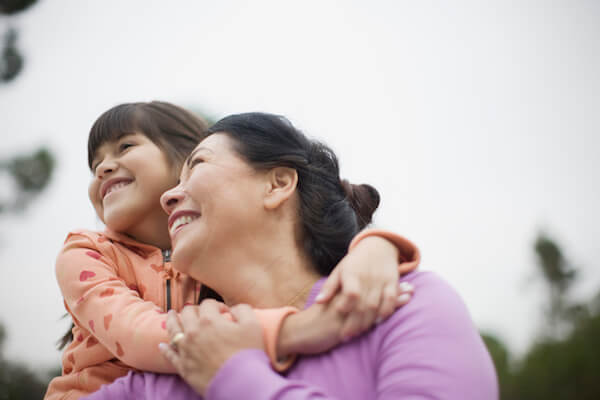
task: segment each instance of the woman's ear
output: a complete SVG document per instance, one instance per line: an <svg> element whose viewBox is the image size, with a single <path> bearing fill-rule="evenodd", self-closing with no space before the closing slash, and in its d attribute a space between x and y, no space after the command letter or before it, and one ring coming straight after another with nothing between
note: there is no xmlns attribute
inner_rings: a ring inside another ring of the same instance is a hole
<svg viewBox="0 0 600 400"><path fill-rule="evenodd" d="M268 180L268 184L264 199L264 205L266 209L276 209L294 194L298 181L297 171L295 169L286 167L275 167L269 171L267 176Z"/></svg>

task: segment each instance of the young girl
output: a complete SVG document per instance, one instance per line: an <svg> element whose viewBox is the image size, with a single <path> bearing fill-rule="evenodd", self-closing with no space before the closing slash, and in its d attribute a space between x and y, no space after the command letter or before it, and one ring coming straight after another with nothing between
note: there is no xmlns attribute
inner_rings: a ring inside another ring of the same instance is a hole
<svg viewBox="0 0 600 400"><path fill-rule="evenodd" d="M89 189L89 196L98 216L107 228L102 232L80 230L69 233L56 262L57 279L63 295L65 307L73 319L72 341L64 351L62 359L63 374L51 381L45 399L75 399L98 390L102 384L109 383L133 369L165 373L176 373L174 367L159 354L158 344L168 340L165 322L167 310L179 311L187 304L197 304L202 297L200 284L172 267L170 260L170 242L167 227L167 216L162 210L159 199L162 193L176 185L183 161L205 134L206 123L190 113L167 102L120 104L101 115L91 129L88 144L88 160L93 176ZM339 308L345 313L345 324L354 325L354 333L369 326L377 314L389 315L407 296L398 296L396 285L399 270L403 274L417 267L419 256L417 252L403 253L404 239L388 233L371 230L357 237L353 244L365 236L380 235L392 240L400 251L381 238L364 239L351 256L343 261L346 272L335 271L322 301L328 301L341 284L342 275L371 277L373 289L366 296L352 287ZM283 318L293 311L289 308L259 311L271 360L276 364L277 354L288 354L298 349L298 343L306 344L310 351L326 350L312 344L324 335L339 337L340 322L312 324L303 338L276 338ZM375 272L368 269L373 257L377 257L376 266L387 263L390 267L386 272L379 266ZM300 313L284 320L286 324L302 321ZM359 312L346 314L354 306ZM362 300L353 305L359 293ZM320 332L313 335L315 325Z"/></svg>

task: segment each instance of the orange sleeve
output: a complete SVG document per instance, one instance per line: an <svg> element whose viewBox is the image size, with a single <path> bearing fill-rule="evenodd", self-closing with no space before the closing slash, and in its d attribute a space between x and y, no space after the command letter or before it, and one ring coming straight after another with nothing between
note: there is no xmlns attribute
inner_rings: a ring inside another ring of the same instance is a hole
<svg viewBox="0 0 600 400"><path fill-rule="evenodd" d="M63 248L57 259L56 268L57 279L65 301L67 308L80 327L84 328L93 336L110 352L122 362L136 369L162 373L176 373L175 369L159 352L158 343L169 341L165 323L167 317L158 306L152 302L143 300L135 288L129 288L124 280L119 277L118 268L111 259L101 252L94 240L84 234L69 234ZM87 360L90 366L96 360ZM90 350L89 354L96 353Z"/></svg>
<svg viewBox="0 0 600 400"><path fill-rule="evenodd" d="M263 330L263 337L267 354L271 362L272 367L277 371L282 372L286 370L294 363L296 356L289 356L285 359L280 359L277 357L276 350L278 338L282 323L285 318L291 314L298 312L297 308L288 306L286 307L271 309L254 309L261 323Z"/></svg>
<svg viewBox="0 0 600 400"><path fill-rule="evenodd" d="M378 236L386 239L396 246L398 249L398 266L400 275L403 275L416 269L420 262L421 257L418 248L411 242L407 239L393 232L379 229L365 229L357 234L350 243L349 248L349 252L363 239L370 236Z"/></svg>
<svg viewBox="0 0 600 400"><path fill-rule="evenodd" d="M68 310L80 326L85 329L118 359L129 366L141 370L162 373L176 373L175 368L159 353L158 344L162 342L168 343L170 339L166 329L166 315L155 303L142 299L137 291L127 286L124 280L119 277L118 268L109 256L104 255L92 239L82 234L70 234L56 262L56 275ZM282 322L289 315L297 311L293 306L283 308L255 310L263 328L263 336L267 352L274 368L279 371L284 371L295 361L294 357L284 360L277 360L276 349L278 337ZM89 365L93 364L93 360L89 360Z"/></svg>

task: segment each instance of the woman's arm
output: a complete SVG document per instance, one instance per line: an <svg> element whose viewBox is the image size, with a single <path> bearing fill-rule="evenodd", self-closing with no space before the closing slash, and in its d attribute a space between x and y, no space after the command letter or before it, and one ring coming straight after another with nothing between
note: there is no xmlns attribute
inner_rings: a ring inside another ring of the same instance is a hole
<svg viewBox="0 0 600 400"><path fill-rule="evenodd" d="M417 294L409 306L398 311L389 319L363 339L367 341L360 349L369 348L372 352L369 363L360 367L372 371L374 379L371 398L381 400L406 399L479 400L494 400L498 398L498 388L492 361L461 299L449 285L432 273L422 273L409 278L416 287ZM246 322L251 319L249 313L240 324L229 321L226 329L222 330L222 322L208 316L204 323L209 326L220 327L209 337L217 337L216 332L226 332L223 340L211 342L187 342L187 329L195 324L184 320L182 326L175 326L171 334L180 329L185 330L186 338L180 342L179 355L168 348L164 353L176 363L178 371L195 389L213 399L237 398L282 400L319 399L329 398L322 389L309 382L282 377L271 369L266 355L252 344L248 333L256 329ZM218 362L211 365L187 356L203 348L221 355ZM331 368L341 370L349 366L344 363L354 358L322 356L328 358L321 365L324 374ZM195 379L195 370L212 371L202 380ZM245 336L245 346L237 346L232 343L241 336ZM328 387L327 392L335 392L335 387ZM349 385L353 383L341 381L337 384ZM354 350L350 347L345 352Z"/></svg>

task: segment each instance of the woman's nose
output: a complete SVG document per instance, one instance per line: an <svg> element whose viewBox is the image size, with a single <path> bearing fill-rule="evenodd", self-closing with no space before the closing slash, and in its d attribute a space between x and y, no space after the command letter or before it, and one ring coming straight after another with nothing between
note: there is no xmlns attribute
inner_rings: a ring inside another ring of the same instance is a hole
<svg viewBox="0 0 600 400"><path fill-rule="evenodd" d="M179 185L163 193L160 199L161 205L164 210L167 214L171 214L177 205L180 203L184 196L183 192Z"/></svg>

